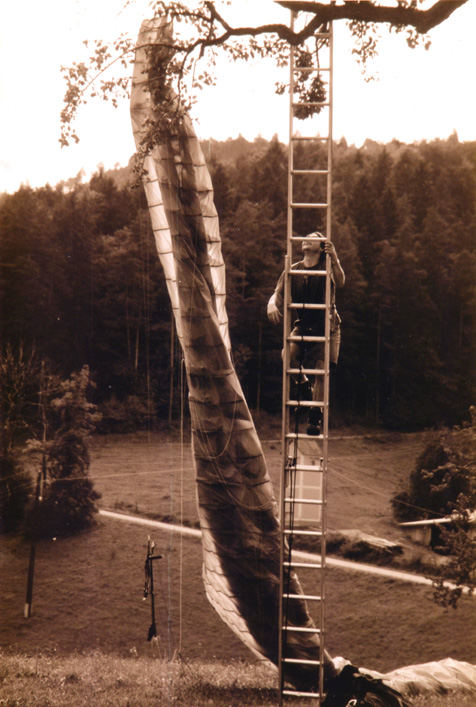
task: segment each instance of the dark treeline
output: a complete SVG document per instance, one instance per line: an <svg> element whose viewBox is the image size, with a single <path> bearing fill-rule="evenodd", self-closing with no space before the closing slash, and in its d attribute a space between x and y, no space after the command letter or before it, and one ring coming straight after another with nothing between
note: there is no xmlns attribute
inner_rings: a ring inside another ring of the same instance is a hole
<svg viewBox="0 0 476 707"><path fill-rule="evenodd" d="M340 364L332 381L332 419L336 422L376 423L400 429L461 422L473 401L474 352L476 195L476 143L461 143L455 138L414 145L367 143L360 149L341 143L335 145L333 185L333 238L347 276L346 287L338 292L338 307L343 320L343 341ZM171 357L171 314L163 275L157 258L144 196L127 169L105 174L101 169L86 185L77 180L37 189L22 187L14 194L0 196L0 291L1 345L33 348L65 376L87 364L96 383L96 401L104 412L105 425L136 423L146 419L149 410L162 419L178 412L179 356ZM213 179L227 269L228 312L235 364L251 408L277 412L281 405L281 332L266 321L266 304L283 265L286 226L287 150L277 140L248 142L242 138L221 143L212 141L204 146ZM301 167L315 166L319 147L303 149L297 156ZM303 215L297 227L304 233L316 226ZM313 201L311 182L300 185ZM175 397L170 407L171 381Z"/></svg>

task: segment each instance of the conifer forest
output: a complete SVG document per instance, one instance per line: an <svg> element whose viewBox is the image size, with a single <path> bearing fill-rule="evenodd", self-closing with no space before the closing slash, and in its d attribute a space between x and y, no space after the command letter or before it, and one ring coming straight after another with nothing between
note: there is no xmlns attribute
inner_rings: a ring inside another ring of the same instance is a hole
<svg viewBox="0 0 476 707"><path fill-rule="evenodd" d="M474 402L476 271L476 142L460 143L455 134L448 139L412 144L366 142L360 149L341 141L334 146L333 199L333 240L347 277L345 287L337 291L337 305L343 323L340 363L331 380L331 424L379 425L402 430L462 422ZM57 373L66 376L88 365L95 384L94 400L103 414L103 431L128 430L157 420L178 419L180 404L181 358L171 321L169 298L156 252L143 190L130 167L105 172L102 168L86 183L79 177L57 185L39 188L21 187L16 193L0 195L0 346L32 352L49 362ZM240 139L202 144L213 180L227 274L227 303L234 362L251 409L276 414L281 410L281 328L270 325L265 307L284 264L287 197L287 148L277 141ZM298 156L302 168L313 166L319 146L303 149ZM301 236L317 227L306 215L299 224Z"/></svg>

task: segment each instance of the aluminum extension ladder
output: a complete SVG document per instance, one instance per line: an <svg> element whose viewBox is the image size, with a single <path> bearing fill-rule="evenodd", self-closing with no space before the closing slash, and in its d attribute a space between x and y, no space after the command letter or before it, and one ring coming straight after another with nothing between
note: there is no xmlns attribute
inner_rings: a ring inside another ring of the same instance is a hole
<svg viewBox="0 0 476 707"><path fill-rule="evenodd" d="M291 46L290 63L290 89L287 243L285 268L283 358L283 413L282 436L283 468L281 483L281 556L279 638L280 706L285 698L313 697L320 706L323 699L324 608L324 572L326 561L326 484L328 445L329 381L330 355L330 259L327 255L325 271L292 271L291 264L302 258L301 251L303 236L312 231L319 231L327 239L331 239L332 121L332 25L327 25L326 29L312 37L311 60L304 60ZM316 666L316 689L304 693L294 688L287 679L286 671L290 664L300 660L286 657L286 644L291 631L304 630L290 627L287 622L288 607L294 596L287 587L288 573L297 570L315 626L312 630L318 638L320 646L315 660L302 660L303 664ZM291 302L291 281L293 277L325 277L325 302L307 308L325 310L325 337L291 337L293 313L297 315L303 303ZM296 340L304 342L325 341L324 369L291 367L290 344ZM304 376L313 378L318 375L323 383L323 399L315 402L301 399L293 393L292 381ZM324 82L326 95L322 101L308 95L302 102L297 94L299 83L313 77ZM320 436L309 436L301 420L314 407L322 407L323 422ZM318 560L296 560L295 543L305 538L307 549L318 556ZM312 189L313 199L303 201L300 192L302 184L307 185L306 194ZM291 10L291 29L299 29L298 13ZM311 168L304 158L314 150L318 160ZM309 108L319 108L320 112L304 119ZM312 222L311 228L303 226Z"/></svg>

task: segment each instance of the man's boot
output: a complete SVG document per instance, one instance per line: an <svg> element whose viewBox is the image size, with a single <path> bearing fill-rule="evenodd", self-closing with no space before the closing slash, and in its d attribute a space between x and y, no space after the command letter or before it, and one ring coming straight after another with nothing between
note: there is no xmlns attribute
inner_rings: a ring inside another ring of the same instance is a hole
<svg viewBox="0 0 476 707"><path fill-rule="evenodd" d="M321 434L323 421L321 408L317 407L314 407L310 409L308 420L307 435L313 436L317 436Z"/></svg>
<svg viewBox="0 0 476 707"><path fill-rule="evenodd" d="M306 378L303 380L292 380L291 398L297 400L298 404L294 410L294 414L300 417L300 413L308 408L299 405L300 402L308 401L312 401L312 391L310 381Z"/></svg>

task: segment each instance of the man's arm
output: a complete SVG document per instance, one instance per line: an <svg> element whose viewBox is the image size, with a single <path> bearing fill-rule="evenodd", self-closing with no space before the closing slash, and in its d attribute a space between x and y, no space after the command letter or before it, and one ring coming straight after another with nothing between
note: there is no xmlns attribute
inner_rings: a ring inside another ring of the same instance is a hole
<svg viewBox="0 0 476 707"><path fill-rule="evenodd" d="M270 321L274 324L279 324L282 318L283 298L284 272L281 274L275 289L268 302L267 309L267 315Z"/></svg>
<svg viewBox="0 0 476 707"><path fill-rule="evenodd" d="M332 269L333 278L335 283L336 287L342 287L345 283L345 274L338 258L334 244L330 241L325 241L324 245L324 249L326 253L330 256Z"/></svg>

